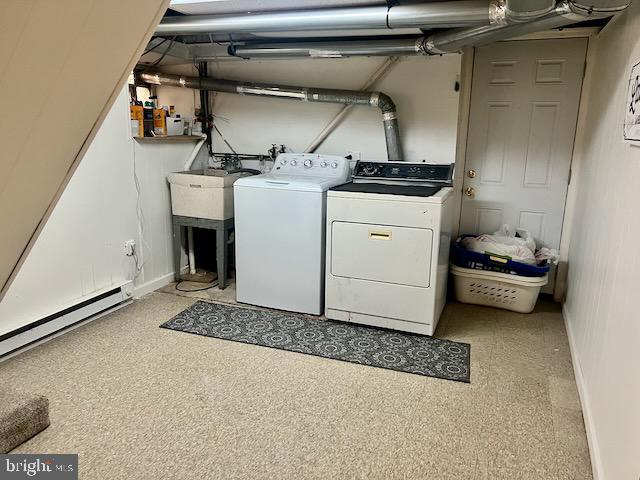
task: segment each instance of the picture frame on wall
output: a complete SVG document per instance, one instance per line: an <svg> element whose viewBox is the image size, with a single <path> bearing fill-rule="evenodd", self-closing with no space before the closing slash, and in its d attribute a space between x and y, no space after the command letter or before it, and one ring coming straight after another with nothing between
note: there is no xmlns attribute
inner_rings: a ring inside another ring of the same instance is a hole
<svg viewBox="0 0 640 480"><path fill-rule="evenodd" d="M640 61L631 68L628 85L625 107L625 116L623 130L623 136L625 141L636 143L640 141Z"/></svg>

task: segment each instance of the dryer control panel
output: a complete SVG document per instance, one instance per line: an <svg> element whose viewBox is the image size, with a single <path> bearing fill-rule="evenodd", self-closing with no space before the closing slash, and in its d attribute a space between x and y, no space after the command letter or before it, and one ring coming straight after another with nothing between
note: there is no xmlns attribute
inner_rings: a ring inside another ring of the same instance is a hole
<svg viewBox="0 0 640 480"><path fill-rule="evenodd" d="M454 164L433 164L413 162L377 162L359 161L356 165L353 173L354 183L360 180L371 181L378 181L382 180L391 181L395 180L407 182L408 181L436 183L446 185L451 184Z"/></svg>
<svg viewBox="0 0 640 480"><path fill-rule="evenodd" d="M280 175L298 175L320 177L343 177L349 170L349 160L343 157L330 155L283 153L276 158L271 174Z"/></svg>

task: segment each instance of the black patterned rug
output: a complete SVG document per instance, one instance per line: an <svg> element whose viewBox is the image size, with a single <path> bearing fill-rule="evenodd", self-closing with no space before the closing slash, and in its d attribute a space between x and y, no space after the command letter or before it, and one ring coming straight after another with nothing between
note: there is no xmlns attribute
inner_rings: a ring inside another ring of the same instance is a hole
<svg viewBox="0 0 640 480"><path fill-rule="evenodd" d="M470 345L426 336L316 318L294 313L269 310L258 310L199 301L162 325L163 328L245 343L269 347L410 373L469 383L470 379Z"/></svg>

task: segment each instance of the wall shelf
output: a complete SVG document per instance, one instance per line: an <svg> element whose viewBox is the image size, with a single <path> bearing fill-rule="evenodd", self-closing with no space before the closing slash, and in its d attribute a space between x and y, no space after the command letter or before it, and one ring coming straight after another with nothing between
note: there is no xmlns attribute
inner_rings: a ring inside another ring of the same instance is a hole
<svg viewBox="0 0 640 480"><path fill-rule="evenodd" d="M137 141L141 143L173 143L196 142L201 141L203 137L195 135L176 135L174 136L167 136L145 137L132 137Z"/></svg>

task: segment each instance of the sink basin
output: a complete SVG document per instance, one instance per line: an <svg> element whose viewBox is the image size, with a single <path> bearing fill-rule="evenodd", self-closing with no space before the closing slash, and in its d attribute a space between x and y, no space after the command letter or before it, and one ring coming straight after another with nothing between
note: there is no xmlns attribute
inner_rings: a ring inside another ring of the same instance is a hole
<svg viewBox="0 0 640 480"><path fill-rule="evenodd" d="M231 173L221 169L206 168L204 169L170 173L167 177L170 184L172 208L173 215L183 216L216 220L225 220L233 217L233 184L237 179L247 175L246 173Z"/></svg>

